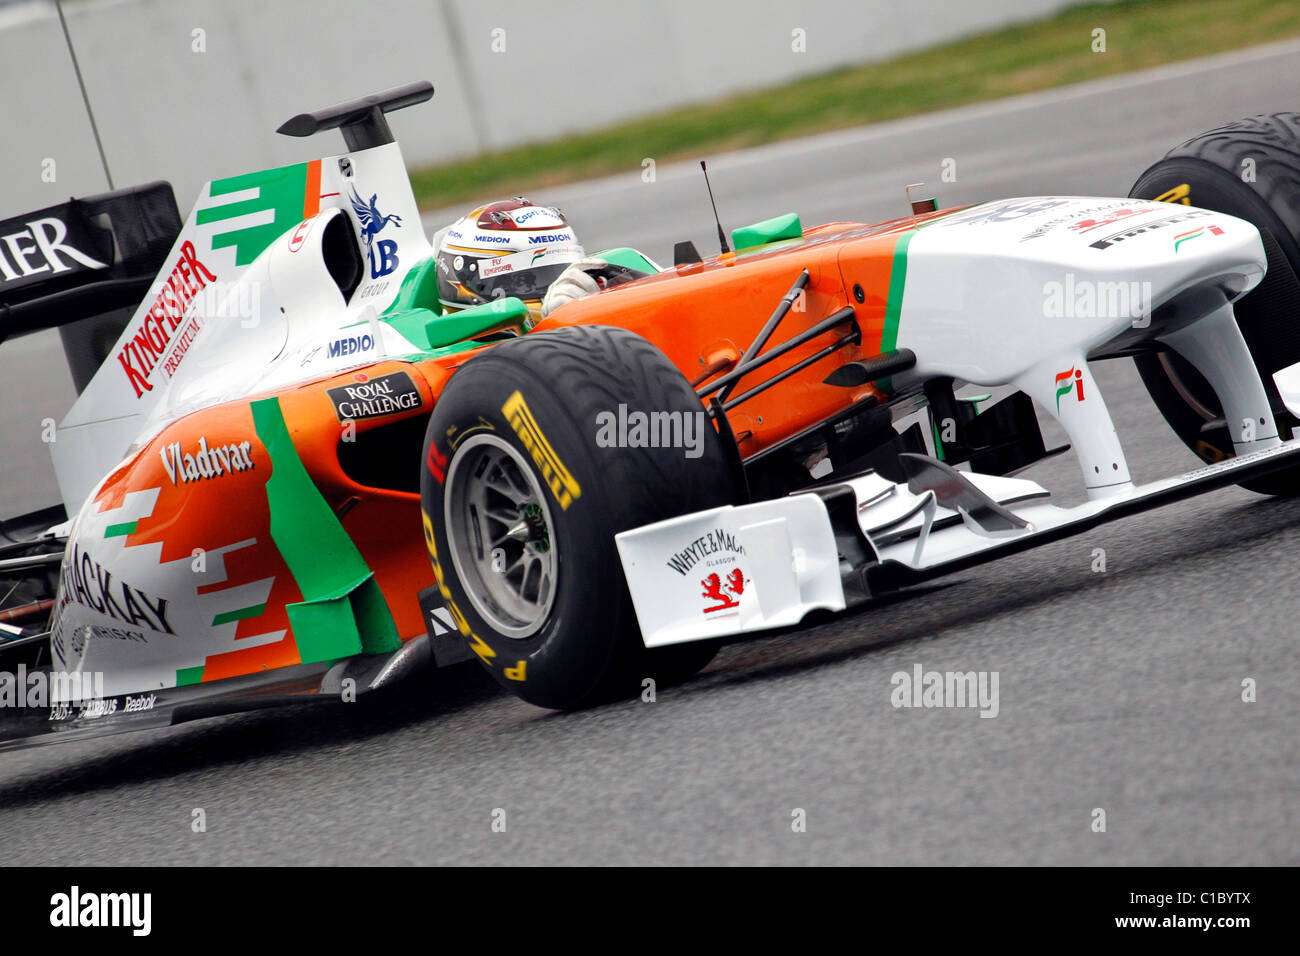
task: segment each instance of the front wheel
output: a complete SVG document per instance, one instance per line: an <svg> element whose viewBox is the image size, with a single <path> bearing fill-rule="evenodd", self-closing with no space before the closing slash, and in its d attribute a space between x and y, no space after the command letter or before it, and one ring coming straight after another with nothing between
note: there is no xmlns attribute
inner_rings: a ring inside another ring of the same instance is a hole
<svg viewBox="0 0 1300 956"><path fill-rule="evenodd" d="M444 602L472 650L498 682L530 703L562 710L633 692L646 677L662 681L684 678L707 664L717 650L714 644L692 644L652 651L644 649L614 541L618 532L686 513L733 503L734 494L720 440L685 378L653 344L624 329L584 326L527 335L495 346L455 372L435 405L426 436L421 492L426 539ZM653 444L619 432L618 423L635 420L634 412L659 425Z"/></svg>
<svg viewBox="0 0 1300 956"><path fill-rule="evenodd" d="M1258 286L1234 304L1235 315L1270 400L1281 437L1288 438L1298 423L1281 402L1271 374L1300 360L1300 154L1300 112L1254 116L1199 135L1177 147L1143 173L1129 193L1132 197L1181 203L1233 215L1251 222L1259 229L1267 257L1267 273ZM1137 368L1154 402L1180 439L1207 462L1233 456L1233 443L1216 394L1200 373L1176 352L1168 351L1136 358ZM1300 468L1293 468L1245 481L1242 486L1263 494L1300 494Z"/></svg>

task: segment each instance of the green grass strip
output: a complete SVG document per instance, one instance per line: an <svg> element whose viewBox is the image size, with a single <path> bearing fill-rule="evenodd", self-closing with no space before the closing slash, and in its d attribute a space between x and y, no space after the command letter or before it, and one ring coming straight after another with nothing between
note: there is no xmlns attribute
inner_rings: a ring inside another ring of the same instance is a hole
<svg viewBox="0 0 1300 956"><path fill-rule="evenodd" d="M888 120L1090 80L1300 35L1300 3L1271 0L1129 0L1076 6L1048 18L983 34L888 60L843 69L694 106L679 107L579 135L506 149L414 171L411 179L420 205L426 209L471 199L489 199L603 175L641 172L644 157L661 164L837 129ZM1106 52L1093 52L1094 29L1105 29Z"/></svg>

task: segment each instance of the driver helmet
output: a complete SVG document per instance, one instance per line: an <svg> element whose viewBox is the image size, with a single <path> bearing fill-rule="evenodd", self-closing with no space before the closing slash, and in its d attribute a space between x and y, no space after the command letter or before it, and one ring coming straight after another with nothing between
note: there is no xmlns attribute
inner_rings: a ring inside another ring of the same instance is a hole
<svg viewBox="0 0 1300 956"><path fill-rule="evenodd" d="M436 283L440 302L449 310L459 310L509 296L521 298L535 316L540 317L541 301L548 287L568 265L583 258L584 251L562 213L556 208L532 204L527 198L519 197L479 207L439 232L434 239L436 254Z"/></svg>

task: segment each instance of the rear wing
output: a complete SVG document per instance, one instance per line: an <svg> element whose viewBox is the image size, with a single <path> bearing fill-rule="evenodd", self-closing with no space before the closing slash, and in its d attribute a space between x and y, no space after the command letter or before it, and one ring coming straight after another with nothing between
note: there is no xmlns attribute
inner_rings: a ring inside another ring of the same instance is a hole
<svg viewBox="0 0 1300 956"><path fill-rule="evenodd" d="M0 221L0 340L48 328L59 328L76 389L80 393L105 358L154 279L181 230L181 221L171 185L165 182L157 182L79 199Z"/></svg>

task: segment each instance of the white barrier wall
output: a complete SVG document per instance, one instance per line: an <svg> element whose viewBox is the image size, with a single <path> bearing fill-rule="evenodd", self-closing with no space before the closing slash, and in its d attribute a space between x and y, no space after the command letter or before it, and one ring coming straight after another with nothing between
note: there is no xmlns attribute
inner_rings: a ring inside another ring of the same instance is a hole
<svg viewBox="0 0 1300 956"><path fill-rule="evenodd" d="M396 114L391 121L409 164L418 165L604 125L625 118L894 54L1057 11L1069 0L671 0L592 3L573 0L388 0L384 4L343 0L65 0L64 9L114 180L118 187L159 178L173 181L183 216L203 180L308 157L342 148L336 133L313 143L274 135L273 128L293 114L415 79L430 79L438 89L433 104ZM106 184L53 3L36 1L0 9L0 217L106 188Z"/></svg>

